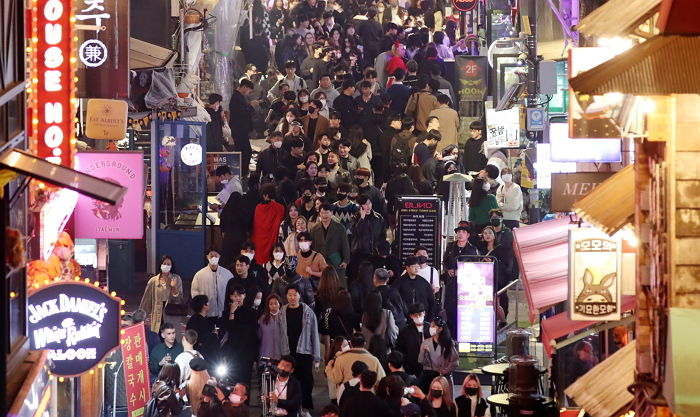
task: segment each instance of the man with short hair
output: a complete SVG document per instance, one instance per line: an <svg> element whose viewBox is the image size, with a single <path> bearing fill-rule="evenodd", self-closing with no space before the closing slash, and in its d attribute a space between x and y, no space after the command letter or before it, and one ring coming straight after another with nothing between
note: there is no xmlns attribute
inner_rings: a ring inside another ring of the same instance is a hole
<svg viewBox="0 0 700 417"><path fill-rule="evenodd" d="M458 146L457 134L460 124L460 120L457 111L453 109L449 106L450 102L450 98L444 94L439 94L437 97L439 107L433 110L429 113L429 117L437 117L440 124L440 130L442 137L436 148L436 152L440 152L446 147L450 145Z"/></svg>
<svg viewBox="0 0 700 417"><path fill-rule="evenodd" d="M429 331L430 327L430 323L425 321L425 307L420 304L414 304L409 306L408 312L410 321L404 327L400 329L397 339L397 345L396 350L402 353L404 357L404 366L405 372L417 378L421 375L422 369L419 359L420 350L423 341L431 336Z"/></svg>
<svg viewBox="0 0 700 417"><path fill-rule="evenodd" d="M340 113L340 116L342 125L348 128L358 123L359 119L356 102L353 97L355 92L355 84L352 79L348 79L342 82L341 93L334 101L334 109Z"/></svg>
<svg viewBox="0 0 700 417"><path fill-rule="evenodd" d="M485 143L486 139L483 136L483 125L481 121L475 121L470 124L470 135L464 146L463 161L464 168L466 173L481 171L486 165L488 160L485 154Z"/></svg>
<svg viewBox="0 0 700 417"><path fill-rule="evenodd" d="M443 77L441 75L441 65L435 63L430 66L430 74L431 78L439 83L434 91L436 93L444 94L448 95L450 101L454 102L455 104L458 98L454 91L451 83Z"/></svg>
<svg viewBox="0 0 700 417"><path fill-rule="evenodd" d="M252 292L259 284L258 280L250 275L250 259L244 255L238 255L235 259L232 267L234 273L231 279L227 282L226 289L226 294L230 294L234 287L241 287L245 288L247 292ZM228 300L224 301L228 303Z"/></svg>
<svg viewBox="0 0 700 417"><path fill-rule="evenodd" d="M376 371L366 370L360 376L360 387L359 392L353 394L348 400L344 402L341 413L342 417L384 417L393 415L386 401L376 396L373 392L374 387L381 378Z"/></svg>
<svg viewBox="0 0 700 417"><path fill-rule="evenodd" d="M419 266L418 275L426 279L426 281L430 284L436 294L440 289L440 276L438 271L433 267L428 264L428 254L427 249L423 246L417 246L414 252L414 256L418 257L419 262Z"/></svg>
<svg viewBox="0 0 700 417"><path fill-rule="evenodd" d="M276 404L277 410L284 411L278 415L290 417L296 417L300 415L300 408L302 403L303 389L300 381L292 374L296 373L296 361L294 357L290 355L283 355L277 365L277 376L275 379L272 392L268 393L263 393L264 401L269 400ZM302 412L301 415L306 416L307 413Z"/></svg>
<svg viewBox="0 0 700 417"><path fill-rule="evenodd" d="M338 219L340 223L345 229L347 234L350 235L351 233L352 222L354 217L360 210L359 206L354 202L349 199L349 193L351 192L352 186L345 182L341 182L338 186L336 193L336 197L337 201L333 204L331 210L334 217Z"/></svg>
<svg viewBox="0 0 700 417"><path fill-rule="evenodd" d="M203 358L203 356L196 350L194 348L198 341L198 335L196 331L192 329L189 329L184 332L182 339L183 352L175 357L175 362L180 368L180 383L188 381L191 374L190 364L189 366L190 361L196 357Z"/></svg>
<svg viewBox="0 0 700 417"><path fill-rule="evenodd" d="M319 214L319 222L314 225L310 230L310 234L314 242L315 248L336 271L343 287L347 287L345 272L350 259L350 253L347 233L344 227L337 221L332 218L332 206L328 203L324 203L320 205Z"/></svg>
<svg viewBox="0 0 700 417"><path fill-rule="evenodd" d="M236 285L226 292L229 296L226 308L222 316L221 321L222 330L228 333L228 340L222 344L222 357L227 358L229 362L230 374L233 380L245 383L249 385L252 377L252 367L257 357L258 348L257 317L256 313L245 300L248 292L245 287ZM250 291L251 297L255 299L255 291Z"/></svg>
<svg viewBox="0 0 700 417"><path fill-rule="evenodd" d="M410 88L403 83L406 72L401 68L397 68L394 72L394 80L390 87L387 89L387 93L391 98L390 110L396 114L403 115L407 102L410 96Z"/></svg>
<svg viewBox="0 0 700 417"><path fill-rule="evenodd" d="M334 108L334 101L340 94L337 89L333 87L331 75L328 73L322 73L319 78L319 86L310 93L311 97L315 98L320 91L326 95L326 103L327 108Z"/></svg>
<svg viewBox="0 0 700 417"><path fill-rule="evenodd" d="M436 171L437 161L435 157L436 148L442 137L440 131L432 129L428 131L423 141L417 145L414 150L414 159L416 159L421 167L424 176L434 191L437 185Z"/></svg>
<svg viewBox="0 0 700 417"><path fill-rule="evenodd" d="M388 376L397 376L401 378L404 382L405 386L410 387L416 385L417 381L416 377L407 373L403 371L404 359L404 355L400 351L396 350L388 354L387 358L387 362L389 370Z"/></svg>
<svg viewBox="0 0 700 417"><path fill-rule="evenodd" d="M458 259L462 256L472 256L472 258L465 259L475 261L474 255L478 255L478 250L469 241L470 236L469 227L469 223L462 220L454 230L455 234L455 240L447 245L443 258L443 268L445 272L443 275L444 289L443 304L446 314L446 322L451 332L456 332L457 328L457 269Z"/></svg>
<svg viewBox="0 0 700 417"><path fill-rule="evenodd" d="M316 88L318 84L318 78L314 84L313 79L316 64L319 62L323 63L323 55L324 45L321 43L314 43L311 47L312 53L305 58L302 62L300 68L301 74L308 86L310 91Z"/></svg>
<svg viewBox="0 0 700 417"><path fill-rule="evenodd" d="M373 209L382 216L386 218L386 203L383 195L379 189L369 183L372 174L370 169L364 168L358 168L354 173L354 183L358 188L359 194L363 194L369 197L372 202Z"/></svg>
<svg viewBox="0 0 700 417"><path fill-rule="evenodd" d="M367 365L364 361L357 360L351 365L352 378L348 381L338 385L337 394L338 405L342 406L345 398L352 397L353 393L359 391L360 376L365 370L369 370ZM345 352L340 352L331 360L335 360L337 356Z"/></svg>
<svg viewBox="0 0 700 417"><path fill-rule="evenodd" d="M423 304L426 308L429 317L434 317L437 312L435 298L433 290L429 283L423 278L418 275L420 264L418 258L414 256L409 256L405 262L406 271L393 283L393 287L399 292L406 305L410 305L418 303Z"/></svg>
<svg viewBox="0 0 700 417"><path fill-rule="evenodd" d="M291 60L286 62L284 66L286 76L279 80L268 93L268 98L271 102L280 95L280 84L286 84L289 86L289 91L298 94L301 90L306 89L306 83L303 78L296 75L297 65L295 61Z"/></svg>
<svg viewBox="0 0 700 417"><path fill-rule="evenodd" d="M241 168L243 175L247 175L252 151L249 139L249 134L253 127L254 108L248 102L247 98L253 90L254 86L253 82L247 79L242 79L239 86L233 93L229 103L229 124L234 142L234 150L241 152L242 156L241 164Z"/></svg>
<svg viewBox="0 0 700 417"><path fill-rule="evenodd" d="M223 404L223 409L225 417L249 417L250 413L248 405L247 406L249 392L247 384L242 383L236 383L233 388L227 399Z"/></svg>
<svg viewBox="0 0 700 417"><path fill-rule="evenodd" d="M347 172L352 176L359 167L359 163L357 159L350 152L352 148L352 144L346 137L340 140L338 145L339 167L343 170Z"/></svg>
<svg viewBox="0 0 700 417"><path fill-rule="evenodd" d="M312 100L308 107L308 115L302 116L301 121L303 132L305 132L307 137L312 143L312 148L318 147L318 141L322 134L326 133L330 125L329 120L318 113L323 106L319 100Z"/></svg>
<svg viewBox="0 0 700 417"><path fill-rule="evenodd" d="M368 369L377 373L381 379L385 376L385 372L381 364L377 358L365 349L366 340L362 333L356 331L351 337L350 343L351 349L338 356L334 361L329 363L326 367L326 374L329 380L337 384L348 382L352 377L352 366L357 361L362 361L367 365Z"/></svg>
<svg viewBox="0 0 700 417"><path fill-rule="evenodd" d="M153 348L161 342L160 336L155 332L150 329L150 326L144 326L145 333L149 354L153 349ZM132 316L133 324L136 324L144 322L148 314L142 309L137 309L133 311Z"/></svg>
<svg viewBox="0 0 700 417"><path fill-rule="evenodd" d="M383 308L391 311L399 329L403 328L406 324L407 310L405 303L396 289L388 286L389 278L389 272L383 268L377 268L374 273L373 278L373 283L377 292L381 295L382 299Z"/></svg>
<svg viewBox="0 0 700 417"><path fill-rule="evenodd" d="M219 94L215 93L211 93L208 98L208 102L205 108L211 119L211 121L207 123L206 131L207 145L207 152L219 152L223 151L224 142L223 131L224 122L221 104L223 97Z"/></svg>
<svg viewBox="0 0 700 417"><path fill-rule="evenodd" d="M378 12L376 7L372 6L367 9L367 19L359 24L357 33L363 41L365 47L365 51L364 55L366 62L374 62L375 59L380 52L380 45L383 35L383 29L381 24L375 18Z"/></svg>
<svg viewBox="0 0 700 417"><path fill-rule="evenodd" d="M282 132L276 131L268 135L267 142L270 144L269 147L261 151L258 155L257 167L260 172L263 179L265 181L273 182L275 170L278 168L285 153L286 152L282 149L283 139Z"/></svg>
<svg viewBox="0 0 700 417"><path fill-rule="evenodd" d="M381 104L379 97L373 94L371 89L372 85L370 81L364 80L359 83L360 94L355 98L355 102L359 115L357 123L360 124L370 119L373 110L376 106Z"/></svg>
<svg viewBox="0 0 700 417"><path fill-rule="evenodd" d="M191 298L201 294L208 296L209 302L209 310L207 314L211 321L215 322L222 314L224 306L227 282L234 276L229 270L219 265L220 253L214 248L210 248L205 255L209 264L194 274L191 286Z"/></svg>
<svg viewBox="0 0 700 417"><path fill-rule="evenodd" d="M431 93L427 77L421 77L417 82L418 92L411 95L408 100L404 112L406 116L414 117L415 121L415 130L421 133L427 131L427 118L430 112L438 107L437 98Z"/></svg>
<svg viewBox="0 0 700 417"><path fill-rule="evenodd" d="M356 217L352 226L351 255L351 271L349 275L350 279L355 278L357 268L363 260L370 259L377 253L377 249L381 241L386 241L386 223L382 215L373 210L373 204L369 197L364 194L360 194L357 198L357 202L360 207L360 211Z"/></svg>
<svg viewBox="0 0 700 417"><path fill-rule="evenodd" d="M289 153L285 153L280 161L282 166L286 169L287 176L290 180L294 180L297 171L304 168L304 148L305 144L302 139L295 139L288 143L290 149Z"/></svg>
<svg viewBox="0 0 700 417"><path fill-rule="evenodd" d="M154 382L162 367L167 363L174 363L175 358L181 353L183 352L183 346L176 341L176 330L174 324L165 321L161 327L160 334L163 339L163 342L155 346L149 357L149 367L151 378Z"/></svg>

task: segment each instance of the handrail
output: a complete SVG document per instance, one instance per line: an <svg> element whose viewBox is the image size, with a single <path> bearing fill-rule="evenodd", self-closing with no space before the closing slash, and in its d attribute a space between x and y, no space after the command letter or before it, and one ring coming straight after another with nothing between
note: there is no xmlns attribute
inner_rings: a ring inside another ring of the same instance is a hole
<svg viewBox="0 0 700 417"><path fill-rule="evenodd" d="M517 279L512 281L502 288L501 290L497 291L496 295L500 295L507 291L509 288L516 284L521 280L519 279Z"/></svg>

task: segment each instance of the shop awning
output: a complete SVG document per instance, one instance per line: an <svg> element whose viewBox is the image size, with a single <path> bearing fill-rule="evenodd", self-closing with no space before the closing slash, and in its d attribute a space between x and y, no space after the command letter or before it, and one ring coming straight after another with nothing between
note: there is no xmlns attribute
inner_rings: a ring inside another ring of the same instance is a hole
<svg viewBox="0 0 700 417"><path fill-rule="evenodd" d="M700 36L680 36L658 35L643 43L569 80L570 86L579 94L601 95L613 92L635 95L697 94L700 90L700 71L696 71L700 64Z"/></svg>
<svg viewBox="0 0 700 417"><path fill-rule="evenodd" d="M580 321L570 320L566 311L541 321L540 326L543 345L548 355L552 356L552 347L551 342L562 337L586 328L598 325L602 322L592 321ZM636 305L636 298L633 296L623 296L621 304L622 306L622 311L628 311L634 309ZM574 342L565 341L557 345L558 349ZM607 327L608 329L624 323L618 322L611 322ZM631 321L631 319L623 320L624 321ZM599 327L598 331L604 330Z"/></svg>
<svg viewBox="0 0 700 417"><path fill-rule="evenodd" d="M611 0L596 9L589 14L576 25L574 29L587 36L605 37L626 36L631 34L646 20L659 11L661 0Z"/></svg>
<svg viewBox="0 0 700 417"><path fill-rule="evenodd" d="M664 389L663 395L676 415L689 416L700 416L700 383L696 377L700 372L700 358L697 352L700 341L700 335L694 330L700 322L700 309L674 308L669 308L669 324L667 336L666 363L666 369Z"/></svg>
<svg viewBox="0 0 700 417"><path fill-rule="evenodd" d="M70 189L87 196L114 205L121 201L127 191L126 187L80 172L64 166L56 165L29 153L15 149L11 149L0 155L0 167L61 187Z"/></svg>
<svg viewBox="0 0 700 417"><path fill-rule="evenodd" d="M635 197L635 186L634 165L628 165L600 184L594 189L583 197L575 202L572 208L581 219L597 227L611 236L633 220Z"/></svg>
<svg viewBox="0 0 700 417"><path fill-rule="evenodd" d="M605 417L616 416L622 410L628 406L633 399L633 395L627 390L628 385L634 384L636 352L636 342L633 341L600 363L578 379L566 389L565 393L575 401L577 405L585 409L587 413L594 417Z"/></svg>
<svg viewBox="0 0 700 417"><path fill-rule="evenodd" d="M130 38L129 48L130 46L129 65L129 69L140 69L166 67L172 67L178 54L175 50L164 48L157 45L134 38Z"/></svg>
<svg viewBox="0 0 700 417"><path fill-rule="evenodd" d="M531 322L535 321L536 316L543 310L567 299L568 289L568 231L573 225L568 217L560 219L550 220L514 230L514 247L520 268L523 286L528 300L529 317Z"/></svg>

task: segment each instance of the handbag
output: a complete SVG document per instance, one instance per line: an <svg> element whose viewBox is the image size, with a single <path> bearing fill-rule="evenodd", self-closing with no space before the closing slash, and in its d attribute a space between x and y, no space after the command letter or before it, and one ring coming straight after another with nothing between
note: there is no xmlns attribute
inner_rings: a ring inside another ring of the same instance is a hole
<svg viewBox="0 0 700 417"><path fill-rule="evenodd" d="M164 308L164 314L171 316L186 316L188 312L188 308L186 304L172 303L167 303Z"/></svg>

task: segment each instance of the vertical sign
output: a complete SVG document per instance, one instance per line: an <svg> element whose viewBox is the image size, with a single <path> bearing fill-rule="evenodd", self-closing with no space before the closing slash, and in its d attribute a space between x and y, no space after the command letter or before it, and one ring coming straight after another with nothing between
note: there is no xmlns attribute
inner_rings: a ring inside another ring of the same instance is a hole
<svg viewBox="0 0 700 417"><path fill-rule="evenodd" d="M621 287L620 283L621 267L621 243L619 237L613 238L596 228L579 228L569 230L569 313L571 320L597 321L620 320Z"/></svg>
<svg viewBox="0 0 700 417"><path fill-rule="evenodd" d="M73 2L69 0L32 0L31 19L31 46L27 49L30 53L30 62L31 86L26 90L30 94L29 103L33 142L32 147L38 156L56 164L71 167L72 163L74 143L74 117L76 105L75 92L75 66L72 7Z"/></svg>
<svg viewBox="0 0 700 417"><path fill-rule="evenodd" d="M138 416L143 414L145 406L150 399L150 390L148 362L148 353L145 336L144 323L140 323L122 329L120 339L122 353L124 377L126 392L126 397L129 416Z"/></svg>
<svg viewBox="0 0 700 417"><path fill-rule="evenodd" d="M519 107L514 107L508 110L498 111L494 109L486 109L486 125L488 145L489 148L516 148L520 146L520 111Z"/></svg>
<svg viewBox="0 0 700 417"><path fill-rule="evenodd" d="M481 101L485 98L487 90L487 57L475 56L457 55L455 59L457 69L458 89L456 93L459 97L460 101Z"/></svg>
<svg viewBox="0 0 700 417"><path fill-rule="evenodd" d="M442 256L441 252L442 218L442 200L437 196L406 196L398 198L397 210L399 250L402 262L408 257L414 255L416 246L424 246L428 253L428 263L439 270Z"/></svg>
<svg viewBox="0 0 700 417"><path fill-rule="evenodd" d="M75 210L75 238L114 239L141 239L143 234L144 174L143 153L139 151L133 152L119 151L117 152L79 152L76 157L76 169L87 174L121 185L128 188L124 198L117 204L113 205L82 195L78 198L78 202Z"/></svg>
<svg viewBox="0 0 700 417"><path fill-rule="evenodd" d="M129 0L75 0L75 10L76 26L78 37L79 78L78 87L78 96L82 98L128 98L129 70Z"/></svg>
<svg viewBox="0 0 700 417"><path fill-rule="evenodd" d="M494 301L494 262L459 262L457 270L457 337L459 352L481 356L492 356L495 345L495 319L496 315Z"/></svg>

